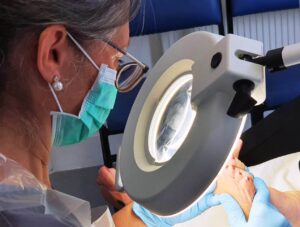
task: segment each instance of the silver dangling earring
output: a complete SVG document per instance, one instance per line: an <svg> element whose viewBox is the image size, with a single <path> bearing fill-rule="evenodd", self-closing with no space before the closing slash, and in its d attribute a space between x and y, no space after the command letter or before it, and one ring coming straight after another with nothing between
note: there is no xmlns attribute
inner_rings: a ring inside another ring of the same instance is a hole
<svg viewBox="0 0 300 227"><path fill-rule="evenodd" d="M52 84L53 89L56 91L62 91L63 89L63 85L61 81L60 81L58 76L55 76L54 78L54 82Z"/></svg>

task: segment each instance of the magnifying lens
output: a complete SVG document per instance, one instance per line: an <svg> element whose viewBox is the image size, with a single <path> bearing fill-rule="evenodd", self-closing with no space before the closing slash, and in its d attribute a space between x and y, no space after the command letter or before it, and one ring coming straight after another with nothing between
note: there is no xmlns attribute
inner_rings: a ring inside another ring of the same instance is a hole
<svg viewBox="0 0 300 227"><path fill-rule="evenodd" d="M265 83L264 66L241 59L241 55L254 56L263 56L263 46L261 42L232 35L222 36L205 32L195 32L181 39L170 48L158 62L149 74L138 95L131 111L124 134L120 152L118 156L118 168L124 188L131 198L154 213L163 216L169 216L183 211L193 204L205 194L216 180L216 176L224 167L235 147L244 127L246 115L254 106L262 103L265 98Z"/></svg>

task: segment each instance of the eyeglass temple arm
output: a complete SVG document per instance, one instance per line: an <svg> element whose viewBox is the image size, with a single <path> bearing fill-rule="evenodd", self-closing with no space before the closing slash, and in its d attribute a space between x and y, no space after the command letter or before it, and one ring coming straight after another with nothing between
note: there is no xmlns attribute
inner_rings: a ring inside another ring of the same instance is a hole
<svg viewBox="0 0 300 227"><path fill-rule="evenodd" d="M128 52L119 47L109 40L104 40L104 41L115 49L122 53L122 54L127 56L132 60L136 62L142 67L143 67L143 72L146 73L149 69L149 67L145 64L140 61Z"/></svg>

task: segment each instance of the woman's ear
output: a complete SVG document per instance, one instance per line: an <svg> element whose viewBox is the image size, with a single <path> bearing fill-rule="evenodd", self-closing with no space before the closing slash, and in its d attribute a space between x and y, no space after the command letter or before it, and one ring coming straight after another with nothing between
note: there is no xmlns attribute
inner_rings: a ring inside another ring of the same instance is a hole
<svg viewBox="0 0 300 227"><path fill-rule="evenodd" d="M63 25L50 25L45 28L41 33L38 41L37 60L37 66L41 76L43 77L43 79L49 83L52 83L55 76L60 79L62 76L62 68L67 58L69 45L68 44L68 39L66 30Z"/></svg>

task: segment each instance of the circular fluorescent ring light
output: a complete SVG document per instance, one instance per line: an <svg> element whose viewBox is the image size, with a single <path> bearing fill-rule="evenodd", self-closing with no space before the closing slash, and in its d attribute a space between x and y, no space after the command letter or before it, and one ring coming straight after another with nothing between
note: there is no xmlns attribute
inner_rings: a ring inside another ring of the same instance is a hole
<svg viewBox="0 0 300 227"><path fill-rule="evenodd" d="M150 125L149 136L149 151L154 163L161 164L169 161L181 146L189 132L196 115L196 111L192 109L191 102L191 93L193 76L190 73L179 78L174 82L171 85L167 90L160 101L155 111Z"/></svg>

